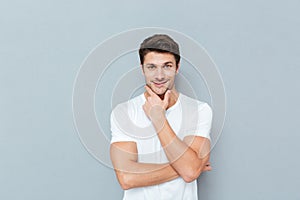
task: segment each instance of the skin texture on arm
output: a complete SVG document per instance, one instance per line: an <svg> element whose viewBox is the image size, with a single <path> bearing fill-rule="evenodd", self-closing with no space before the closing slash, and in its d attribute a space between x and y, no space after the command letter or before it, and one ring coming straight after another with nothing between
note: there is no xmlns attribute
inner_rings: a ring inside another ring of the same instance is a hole
<svg viewBox="0 0 300 200"><path fill-rule="evenodd" d="M146 114L152 122L153 125L157 133L162 146L163 146L164 150L171 165L186 182L190 182L198 178L202 171L204 171L208 164L209 158L210 143L208 139L203 137L197 136L189 136L185 137L183 141L178 138L174 132L165 116L165 111L169 106L169 102L174 100L171 95L175 96L170 89L167 91L163 100L154 93L150 88L146 86L145 89L147 90L148 96L144 105L143 108Z"/></svg>
<svg viewBox="0 0 300 200"><path fill-rule="evenodd" d="M166 164L138 163L138 156L137 147L135 142L116 142L111 144L110 152L112 161L116 174L118 180L122 188L125 190L138 187L148 186L155 185L169 181L179 177L178 173L175 171L171 165L167 163Z"/></svg>
<svg viewBox="0 0 300 200"><path fill-rule="evenodd" d="M161 130L158 133L159 138L162 145L169 161L174 168L186 182L191 182L199 177L201 173L207 164L209 160L209 148L210 150L209 140L205 138L197 136L189 136L185 137L183 141L178 138L170 126L167 120L166 120L165 124Z"/></svg>
<svg viewBox="0 0 300 200"><path fill-rule="evenodd" d="M137 147L135 142L116 142L111 144L110 152L112 161L116 174L118 180L121 186L125 190L140 187L160 184L174 179L179 177L178 172L168 163L163 164L145 163L139 163L137 160ZM187 143L191 143L191 147L198 146L198 144L192 137L186 137L185 139ZM210 163L206 163L202 171L210 171L211 169Z"/></svg>

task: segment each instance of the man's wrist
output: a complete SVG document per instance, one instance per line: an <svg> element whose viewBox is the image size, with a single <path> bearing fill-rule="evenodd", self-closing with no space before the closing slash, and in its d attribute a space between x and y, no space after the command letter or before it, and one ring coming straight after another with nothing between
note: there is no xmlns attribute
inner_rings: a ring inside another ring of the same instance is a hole
<svg viewBox="0 0 300 200"><path fill-rule="evenodd" d="M151 118L151 121L157 133L162 130L162 129L164 126L167 120L165 116L165 112L161 112L163 113L158 114Z"/></svg>

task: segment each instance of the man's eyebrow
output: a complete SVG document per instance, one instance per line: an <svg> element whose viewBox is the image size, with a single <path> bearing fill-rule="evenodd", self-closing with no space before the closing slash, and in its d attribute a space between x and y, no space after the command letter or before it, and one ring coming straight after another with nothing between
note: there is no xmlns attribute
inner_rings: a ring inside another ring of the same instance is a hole
<svg viewBox="0 0 300 200"><path fill-rule="evenodd" d="M166 62L164 63L165 65L168 64L173 64L173 62L171 61Z"/></svg>
<svg viewBox="0 0 300 200"><path fill-rule="evenodd" d="M162 64L164 65L169 64L173 64L173 62L172 61L168 61ZM157 66L157 65L152 63L148 63L144 65L151 66Z"/></svg>

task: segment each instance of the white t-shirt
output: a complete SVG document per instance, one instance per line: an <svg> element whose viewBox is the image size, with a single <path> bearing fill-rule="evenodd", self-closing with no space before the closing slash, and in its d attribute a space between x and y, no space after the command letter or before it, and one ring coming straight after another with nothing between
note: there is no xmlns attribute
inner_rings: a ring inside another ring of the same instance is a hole
<svg viewBox="0 0 300 200"><path fill-rule="evenodd" d="M163 150L158 137L150 121L144 112L142 107L146 101L144 94L142 94L124 103L119 104L112 112L111 117L111 130L112 136L111 143L125 141L131 141L136 142L138 151L138 162L145 163L165 163L169 162ZM166 111L166 116L169 123L175 133L181 140L188 135L192 135L201 136L210 139L210 133L212 118L212 110L208 104L191 98L185 95L180 93L176 103ZM196 180L190 183L187 183L180 177L173 180L157 185L130 189L124 191L124 196L123 200L151 200L155 199L160 200L197 200L197 182Z"/></svg>

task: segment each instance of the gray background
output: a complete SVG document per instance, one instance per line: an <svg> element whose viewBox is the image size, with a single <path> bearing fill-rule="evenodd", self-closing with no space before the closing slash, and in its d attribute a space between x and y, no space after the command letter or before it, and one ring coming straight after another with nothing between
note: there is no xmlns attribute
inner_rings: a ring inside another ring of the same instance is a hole
<svg viewBox="0 0 300 200"><path fill-rule="evenodd" d="M1 1L0 12L0 89L1 93L0 104L0 199L16 200L65 199L79 200L84 199L121 199L122 192L115 178L114 171L102 165L87 152L81 143L75 130L72 115L72 90L77 71L83 60L96 45L112 35L128 29L149 26L159 26L177 30L191 36L205 47L218 66L225 85L227 96L227 116L224 129L219 141L212 152L211 159L213 171L202 175L199 179L199 197L203 200L299 199L300 167L298 142L300 138L298 129L299 121L300 82L299 78L300 68L300 38L300 16L299 12L300 2L295 0L281 1L191 1L187 2L163 1L109 1L18 1Z"/></svg>

